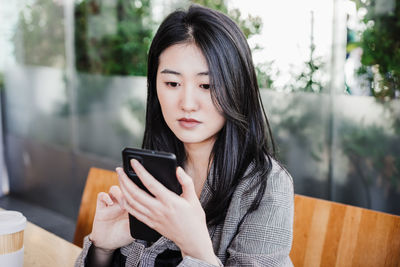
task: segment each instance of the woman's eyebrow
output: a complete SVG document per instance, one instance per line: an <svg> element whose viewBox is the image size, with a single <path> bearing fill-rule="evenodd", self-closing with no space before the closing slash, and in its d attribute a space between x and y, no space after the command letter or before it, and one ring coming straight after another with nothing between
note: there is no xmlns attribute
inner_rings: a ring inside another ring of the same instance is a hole
<svg viewBox="0 0 400 267"><path fill-rule="evenodd" d="M181 75L181 73L168 69L165 69L163 70L159 73L168 74Z"/></svg>
<svg viewBox="0 0 400 267"><path fill-rule="evenodd" d="M201 72L196 75L202 76L205 75L203 76L208 76L209 74L209 72L207 71L203 72Z"/></svg>
<svg viewBox="0 0 400 267"><path fill-rule="evenodd" d="M165 74L170 74L179 75L180 77L181 73L178 72L173 70L167 69L162 70L160 73ZM196 75L203 76L208 76L209 74L209 72L207 71L203 71L205 72L200 72Z"/></svg>

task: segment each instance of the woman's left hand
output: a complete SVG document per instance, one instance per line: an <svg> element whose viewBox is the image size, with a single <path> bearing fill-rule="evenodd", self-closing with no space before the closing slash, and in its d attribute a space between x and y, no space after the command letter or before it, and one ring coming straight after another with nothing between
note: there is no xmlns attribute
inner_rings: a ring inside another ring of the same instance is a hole
<svg viewBox="0 0 400 267"><path fill-rule="evenodd" d="M117 168L121 190L125 201L124 208L135 217L164 236L173 241L181 249L183 256L187 255L214 264L218 265L212 246L212 243L207 229L205 213L196 194L192 178L186 174L182 168L178 167L176 172L178 180L182 187L182 193L180 196L169 190L158 181L137 161L133 159L131 163L137 175L145 186L154 196L154 197L141 189L130 180L124 172L122 168Z"/></svg>

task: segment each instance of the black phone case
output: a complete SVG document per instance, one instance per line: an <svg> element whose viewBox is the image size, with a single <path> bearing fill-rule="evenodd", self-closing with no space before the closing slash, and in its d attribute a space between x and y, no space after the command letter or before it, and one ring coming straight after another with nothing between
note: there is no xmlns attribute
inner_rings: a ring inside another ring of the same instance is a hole
<svg viewBox="0 0 400 267"><path fill-rule="evenodd" d="M151 174L167 188L179 195L182 193L182 189L176 177L176 170L177 164L175 155L171 153L133 148L125 148L122 152L123 167L126 174L138 187L151 194L143 184L135 173L130 163L131 158L139 161L150 174ZM153 242L157 241L161 236L158 232L148 226L129 214L130 230L132 238Z"/></svg>

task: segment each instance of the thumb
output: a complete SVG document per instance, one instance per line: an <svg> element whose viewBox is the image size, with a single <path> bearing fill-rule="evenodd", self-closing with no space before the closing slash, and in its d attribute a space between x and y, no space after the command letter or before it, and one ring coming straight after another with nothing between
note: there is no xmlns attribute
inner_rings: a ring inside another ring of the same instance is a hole
<svg viewBox="0 0 400 267"><path fill-rule="evenodd" d="M182 187L182 197L189 200L190 199L196 198L197 200L197 196L195 190L194 184L192 178L180 167L178 167L176 172L178 180Z"/></svg>

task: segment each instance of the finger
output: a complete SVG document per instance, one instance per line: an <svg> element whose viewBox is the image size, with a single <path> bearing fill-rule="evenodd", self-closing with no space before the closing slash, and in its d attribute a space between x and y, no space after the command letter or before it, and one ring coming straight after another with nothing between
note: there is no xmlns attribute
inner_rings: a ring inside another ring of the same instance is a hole
<svg viewBox="0 0 400 267"><path fill-rule="evenodd" d="M129 209L128 212L137 219L142 222L148 226L153 229L155 229L155 224L149 217L142 213L134 209Z"/></svg>
<svg viewBox="0 0 400 267"><path fill-rule="evenodd" d="M128 198L124 198L124 209L130 214L139 220L147 225L152 228L154 227L153 221L155 221L153 219L156 215L138 202Z"/></svg>
<svg viewBox="0 0 400 267"><path fill-rule="evenodd" d="M121 186L121 189L123 197L123 203L124 209L131 213L132 209L137 211L138 212L147 216L151 216L153 214L152 213L148 207L135 199L126 189L124 186Z"/></svg>
<svg viewBox="0 0 400 267"><path fill-rule="evenodd" d="M116 168L121 187L121 191L124 199L127 203L135 208L139 211L143 213L147 216L153 216L154 213L159 215L159 210L162 209L162 205L160 201L149 194L140 188L133 182L129 179L122 169L123 168Z"/></svg>
<svg viewBox="0 0 400 267"><path fill-rule="evenodd" d="M118 174L119 181L121 186L121 190L124 192L125 191L124 195L129 198L132 198L139 202L143 205L149 207L156 206L159 201L148 193L137 186L125 173L122 168L117 168L116 170Z"/></svg>
<svg viewBox="0 0 400 267"><path fill-rule="evenodd" d="M113 205L114 204L112 199L111 198L108 194L104 192L99 192L97 196L97 205L95 205L99 208L102 208Z"/></svg>
<svg viewBox="0 0 400 267"><path fill-rule="evenodd" d="M121 190L119 186L113 185L109 190L109 194L111 198L114 202L118 202L120 204L124 203L123 202L123 196Z"/></svg>
<svg viewBox="0 0 400 267"><path fill-rule="evenodd" d="M182 197L189 199L197 198L194 185L193 180L181 167L178 167L176 173L178 180L182 187Z"/></svg>
<svg viewBox="0 0 400 267"><path fill-rule="evenodd" d="M164 202L169 200L172 195L174 195L174 193L173 192L169 190L150 174L137 160L133 159L131 161L132 168L133 167L135 172L145 187L157 198Z"/></svg>

